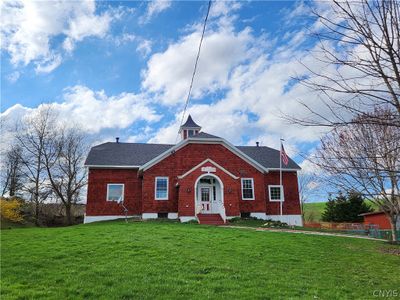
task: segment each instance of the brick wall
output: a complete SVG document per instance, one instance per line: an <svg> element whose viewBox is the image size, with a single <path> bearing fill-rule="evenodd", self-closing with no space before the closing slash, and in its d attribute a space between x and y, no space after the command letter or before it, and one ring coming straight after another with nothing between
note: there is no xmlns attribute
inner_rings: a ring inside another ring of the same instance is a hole
<svg viewBox="0 0 400 300"><path fill-rule="evenodd" d="M137 175L137 170L127 169L90 169L88 176L88 185L87 198L86 215L90 216L113 215L124 215L124 209L118 202L106 200L107 194L107 184L112 183L124 183L124 205L129 209L128 214L130 215L141 214L141 180Z"/></svg>
<svg viewBox="0 0 400 300"><path fill-rule="evenodd" d="M179 216L193 216L195 208L194 200L195 194L194 184L198 177L202 174L201 167L179 180L178 176L182 175L208 158L212 160L239 178L235 179L217 167L215 174L223 181L224 189L224 200L227 216L238 216L242 212L265 212L269 215L279 215L279 203L269 201L268 185L279 184L279 172L262 173L223 146L216 144L189 144L144 172L142 178L138 177L137 170L103 169L90 169L89 174L89 182L86 215L123 215L123 209L118 203L106 201L107 183L125 183L125 204L128 208L130 215L135 214L165 212L179 212ZM297 179L297 172L284 172L283 180L285 199L283 210L283 214L300 214L300 210ZM169 176L169 200L155 200L155 180L156 176ZM255 200L242 200L241 193L241 178L254 178ZM207 161L203 166L215 166Z"/></svg>
<svg viewBox="0 0 400 300"><path fill-rule="evenodd" d="M265 175L233 153L221 145L189 144L168 157L146 171L143 178L143 212L156 212L162 210L170 212L179 212L179 216L193 216L195 208L194 205L195 194L194 186L196 179L203 173L200 167L184 178L178 180L178 176L182 175L200 163L209 158L239 178L240 179L234 179L218 168L215 174L224 182L224 199L226 211L228 216L235 216L240 215L240 212L265 212L268 214L279 214L279 203L275 203L269 202L269 198L267 186L270 184L279 184L279 172L272 172ZM283 177L285 200L283 207L284 214L300 214L300 210L297 179L296 172L285 172ZM156 176L169 176L169 201L154 200L154 181ZM248 178L254 178L255 194L255 200L242 200L241 193L241 183L240 178ZM214 166L211 163L207 163L202 166Z"/></svg>
<svg viewBox="0 0 400 300"><path fill-rule="evenodd" d="M299 196L298 185L298 181L296 172L283 172L282 181L284 188L284 197L285 201L283 203L283 214L290 215L297 215L301 214L301 210ZM265 174L264 179L266 197L267 201L266 206L266 211L267 215L280 215L280 202L269 202L269 196L268 185L279 185L280 181L280 175L279 171L269 172L270 173Z"/></svg>

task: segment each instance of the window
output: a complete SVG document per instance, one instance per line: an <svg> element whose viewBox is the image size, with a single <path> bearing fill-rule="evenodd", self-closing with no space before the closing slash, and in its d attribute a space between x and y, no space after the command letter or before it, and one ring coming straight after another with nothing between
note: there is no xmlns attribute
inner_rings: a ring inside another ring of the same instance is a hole
<svg viewBox="0 0 400 300"><path fill-rule="evenodd" d="M254 182L253 178L243 178L241 179L242 189L242 200L254 200Z"/></svg>
<svg viewBox="0 0 400 300"><path fill-rule="evenodd" d="M168 177L156 177L155 186L155 199L158 200L168 200Z"/></svg>
<svg viewBox="0 0 400 300"><path fill-rule="evenodd" d="M124 200L124 184L107 184L107 201L116 201L120 202Z"/></svg>
<svg viewBox="0 0 400 300"><path fill-rule="evenodd" d="M241 212L241 218L246 218L244 219L249 218L251 217L251 213L249 212Z"/></svg>
<svg viewBox="0 0 400 300"><path fill-rule="evenodd" d="M200 183L205 184L212 184L214 183L214 179L205 178L201 178L200 181Z"/></svg>
<svg viewBox="0 0 400 300"><path fill-rule="evenodd" d="M191 137L195 135L195 131L193 130L188 130L188 136Z"/></svg>
<svg viewBox="0 0 400 300"><path fill-rule="evenodd" d="M216 196L216 186L215 185L211 188L213 188L213 200L214 202L217 201Z"/></svg>
<svg viewBox="0 0 400 300"><path fill-rule="evenodd" d="M168 213L158 213L158 218L163 219L169 218L168 217Z"/></svg>
<svg viewBox="0 0 400 300"><path fill-rule="evenodd" d="M269 185L269 197L270 201L284 201L284 199L283 186L279 185Z"/></svg>
<svg viewBox="0 0 400 300"><path fill-rule="evenodd" d="M210 188L206 187L202 187L201 190L201 201L204 202L209 202L210 200Z"/></svg>

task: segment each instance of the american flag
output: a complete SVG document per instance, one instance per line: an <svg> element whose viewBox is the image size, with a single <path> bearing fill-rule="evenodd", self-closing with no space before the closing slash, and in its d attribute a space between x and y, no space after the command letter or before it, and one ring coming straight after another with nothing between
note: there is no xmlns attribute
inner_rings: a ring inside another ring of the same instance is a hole
<svg viewBox="0 0 400 300"><path fill-rule="evenodd" d="M284 149L284 147L282 143L281 144L281 159L284 165L287 166L289 161L289 159Z"/></svg>

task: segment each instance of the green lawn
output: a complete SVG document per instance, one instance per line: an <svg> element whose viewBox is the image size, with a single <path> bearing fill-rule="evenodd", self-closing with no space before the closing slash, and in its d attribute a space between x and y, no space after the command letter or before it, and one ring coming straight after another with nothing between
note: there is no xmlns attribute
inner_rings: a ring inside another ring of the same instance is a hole
<svg viewBox="0 0 400 300"><path fill-rule="evenodd" d="M381 242L357 239L268 232L167 222L132 222L127 224L121 221L117 221L61 228L26 228L1 231L1 299L30 299L34 298L65 299L156 299L280 299L294 298L317 299L372 299L374 290L400 289L400 256L395 254L400 248Z"/></svg>

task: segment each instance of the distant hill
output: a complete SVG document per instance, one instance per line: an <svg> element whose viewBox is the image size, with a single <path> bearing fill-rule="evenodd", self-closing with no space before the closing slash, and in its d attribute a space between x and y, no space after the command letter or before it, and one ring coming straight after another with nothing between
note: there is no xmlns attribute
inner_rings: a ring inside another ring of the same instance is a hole
<svg viewBox="0 0 400 300"><path fill-rule="evenodd" d="M322 213L324 211L326 202L317 202L315 203L305 203L304 206L304 218L305 222L309 223L316 222L320 222Z"/></svg>
<svg viewBox="0 0 400 300"><path fill-rule="evenodd" d="M320 222L323 211L324 211L326 202L317 202L313 203L305 203L304 206L304 216L305 222L311 222L309 223L316 222ZM365 200L371 207L374 211L378 210L377 206L369 200Z"/></svg>

